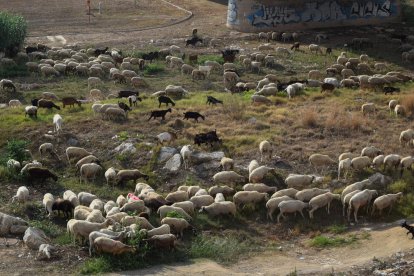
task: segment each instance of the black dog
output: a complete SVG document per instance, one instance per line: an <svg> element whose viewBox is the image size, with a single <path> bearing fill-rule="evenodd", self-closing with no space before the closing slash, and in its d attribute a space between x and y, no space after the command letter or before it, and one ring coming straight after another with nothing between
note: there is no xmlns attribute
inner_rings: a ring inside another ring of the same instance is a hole
<svg viewBox="0 0 414 276"><path fill-rule="evenodd" d="M406 228L408 230L407 235L411 233L412 235L412 239L414 239L414 226L410 226L405 220L401 225L401 227Z"/></svg>

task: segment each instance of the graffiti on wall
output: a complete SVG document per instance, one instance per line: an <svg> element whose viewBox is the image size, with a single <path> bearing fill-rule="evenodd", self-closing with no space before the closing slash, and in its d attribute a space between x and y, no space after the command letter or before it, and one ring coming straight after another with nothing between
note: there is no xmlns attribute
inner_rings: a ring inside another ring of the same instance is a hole
<svg viewBox="0 0 414 276"><path fill-rule="evenodd" d="M239 23L237 8L237 4L236 0L229 0L228 7L227 22L233 25L238 25Z"/></svg>
<svg viewBox="0 0 414 276"><path fill-rule="evenodd" d="M361 2L354 2L349 5L344 6L337 3L337 1L315 2L306 3L302 9L298 8L286 6L278 6L256 5L252 6L253 13L247 15L247 19L253 27L273 27L280 24L284 24L304 22L315 22L336 21L348 19L352 19L378 17L388 17L397 12L396 2L392 3L391 0L371 0L373 1ZM237 16L235 0L230 0L229 3L233 2L235 11ZM229 12L230 10L230 3L229 5Z"/></svg>

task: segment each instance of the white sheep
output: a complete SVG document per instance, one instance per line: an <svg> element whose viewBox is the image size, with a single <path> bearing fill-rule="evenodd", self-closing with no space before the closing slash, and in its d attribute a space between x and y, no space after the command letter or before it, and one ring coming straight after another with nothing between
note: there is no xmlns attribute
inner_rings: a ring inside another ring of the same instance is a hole
<svg viewBox="0 0 414 276"><path fill-rule="evenodd" d="M8 160L6 165L7 165L8 170L15 172L17 172L21 169L21 165L19 161L12 159L10 159Z"/></svg>
<svg viewBox="0 0 414 276"><path fill-rule="evenodd" d="M346 153L342 153L338 158L338 162L339 161L349 158L351 159L358 156L359 155L349 152L344 152Z"/></svg>
<svg viewBox="0 0 414 276"><path fill-rule="evenodd" d="M390 207L388 215L389 213L390 215L393 205L403 196L402 192L398 192L400 193L393 194L389 194L383 195L375 199L373 204L372 209L371 216L374 214L375 210L379 210L379 214L381 215L382 214L382 210L388 207Z"/></svg>
<svg viewBox="0 0 414 276"><path fill-rule="evenodd" d="M375 104L373 103L366 103L362 105L361 110L364 116L368 114L375 114Z"/></svg>
<svg viewBox="0 0 414 276"><path fill-rule="evenodd" d="M110 169L107 169L104 175L107 182L107 186L108 185L111 183L115 184L116 182L116 178L117 174L116 170L112 167L108 168Z"/></svg>
<svg viewBox="0 0 414 276"><path fill-rule="evenodd" d="M134 224L138 225L140 229L142 229L151 230L155 228L145 217L133 216L126 216L121 219L121 225L125 227Z"/></svg>
<svg viewBox="0 0 414 276"><path fill-rule="evenodd" d="M299 191L297 189L293 188L286 188L288 189L283 189L276 192L271 196L271 198L280 197L285 196L285 195L290 197L292 198L296 197L295 196Z"/></svg>
<svg viewBox="0 0 414 276"><path fill-rule="evenodd" d="M362 190L371 185L372 183L372 181L368 179L366 179L359 182L356 182L345 187L341 194L341 200L348 194L356 190Z"/></svg>
<svg viewBox="0 0 414 276"><path fill-rule="evenodd" d="M128 216L128 214L124 212L120 212L119 207L113 207L110 212L109 211L106 217L107 219L111 219L116 222L119 223L121 223L121 221L124 217Z"/></svg>
<svg viewBox="0 0 414 276"><path fill-rule="evenodd" d="M396 100L390 100L388 106L390 111L391 112L389 113L394 112L395 108L398 104L398 101Z"/></svg>
<svg viewBox="0 0 414 276"><path fill-rule="evenodd" d="M200 195L198 196L196 195L192 197L191 196L190 201L194 204L194 208L196 208L198 209L204 206L207 206L213 203L214 203L214 199L212 196L208 195Z"/></svg>
<svg viewBox="0 0 414 276"><path fill-rule="evenodd" d="M89 240L89 256L92 256L92 251L94 247L94 241L99 237L104 237L115 240L121 240L126 236L126 232L125 231L117 233L116 235L111 235L113 234L106 233L99 231L94 231L90 233L88 238Z"/></svg>
<svg viewBox="0 0 414 276"><path fill-rule="evenodd" d="M194 215L194 211L195 207L194 208L194 203L188 200L188 201L177 202L171 205L173 207L179 207L183 209L186 213L190 215Z"/></svg>
<svg viewBox="0 0 414 276"><path fill-rule="evenodd" d="M220 161L220 165L224 172L225 171L229 171L233 169L234 167L234 160L230 158L226 157L222 157L222 159Z"/></svg>
<svg viewBox="0 0 414 276"><path fill-rule="evenodd" d="M91 222L97 223L101 223L105 221L105 218L103 216L101 211L94 209L96 210L92 210L92 212L90 212L85 220Z"/></svg>
<svg viewBox="0 0 414 276"><path fill-rule="evenodd" d="M96 178L102 171L103 170L101 166L97 164L93 163L86 163L88 164L83 164L80 169L80 183L82 183L82 179L84 179L86 183L89 179L92 179L93 182Z"/></svg>
<svg viewBox="0 0 414 276"><path fill-rule="evenodd" d="M79 203L84 206L89 206L93 200L99 198L95 195L90 193L84 192L80 192L78 195Z"/></svg>
<svg viewBox="0 0 414 276"><path fill-rule="evenodd" d="M37 112L38 108L35 106L26 106L25 109L25 118L27 114L29 117L33 117L37 118Z"/></svg>
<svg viewBox="0 0 414 276"><path fill-rule="evenodd" d="M177 134L174 132L163 132L157 135L158 143L162 145L164 144L162 143L167 143L167 144L177 139Z"/></svg>
<svg viewBox="0 0 414 276"><path fill-rule="evenodd" d="M358 156L360 157L356 157L351 160L351 168L352 168L358 171L368 168L370 166L372 161L371 160L368 156Z"/></svg>
<svg viewBox="0 0 414 276"><path fill-rule="evenodd" d="M175 191L177 192L172 192L167 195L165 199L168 201L173 202L178 202L185 201L189 199L188 193L184 191Z"/></svg>
<svg viewBox="0 0 414 276"><path fill-rule="evenodd" d="M406 112L404 106L397 104L394 109L395 114L398 118L399 115L404 116L405 116Z"/></svg>
<svg viewBox="0 0 414 276"><path fill-rule="evenodd" d="M409 129L402 131L400 134L399 140L401 145L404 146L410 143L411 141L414 137L414 130L412 129Z"/></svg>
<svg viewBox="0 0 414 276"><path fill-rule="evenodd" d="M165 205L158 208L157 213L160 217L160 219L167 217L168 213L172 212L176 212L183 216L184 218L188 220L192 220L191 216L182 208L181 207L167 206Z"/></svg>
<svg viewBox="0 0 414 276"><path fill-rule="evenodd" d="M196 194L200 189L201 191L201 187L199 186L186 186L188 187L186 191L188 194L188 196L189 198L195 195L196 195Z"/></svg>
<svg viewBox="0 0 414 276"><path fill-rule="evenodd" d="M320 167L330 166L331 165L337 163L327 155L321 154L313 154L309 157L309 161L312 166L316 169Z"/></svg>
<svg viewBox="0 0 414 276"><path fill-rule="evenodd" d="M102 200L98 199L95 199L90 203L89 208L90 208L94 210L100 210L102 213L104 210L104 204Z"/></svg>
<svg viewBox="0 0 414 276"><path fill-rule="evenodd" d="M121 212L134 212L138 213L145 212L149 209L146 207L145 207L144 203L142 200L138 200L136 201L131 201L124 204L120 209Z"/></svg>
<svg viewBox="0 0 414 276"><path fill-rule="evenodd" d="M334 85L337 89L340 85L340 82L335 78L331 77L327 78L326 77L323 81L324 83L328 83Z"/></svg>
<svg viewBox="0 0 414 276"><path fill-rule="evenodd" d="M396 167L400 164L401 158L401 156L397 154L390 154L384 157L384 169L386 169L386 167L391 167L398 168Z"/></svg>
<svg viewBox="0 0 414 276"><path fill-rule="evenodd" d="M287 178L285 180L286 185L290 188L302 188L307 187L312 183L315 178L315 176L311 175L305 175L293 174L289 174Z"/></svg>
<svg viewBox="0 0 414 276"><path fill-rule="evenodd" d="M214 175L213 178L214 183L236 183L243 182L245 178L241 175L240 175L233 171L221 171L223 172L219 172Z"/></svg>
<svg viewBox="0 0 414 276"><path fill-rule="evenodd" d="M226 215L230 215L235 216L236 214L236 206L233 202L229 201L224 201L220 202L214 202L210 205L201 207L200 212L206 211L209 215L213 216Z"/></svg>
<svg viewBox="0 0 414 276"><path fill-rule="evenodd" d="M183 230L191 226L185 219L179 218L166 217L161 220L161 224L166 224L170 226L171 230L173 230L179 237L183 237Z"/></svg>
<svg viewBox="0 0 414 276"><path fill-rule="evenodd" d="M109 219L107 219L102 223L94 223L82 220L80 220L72 219L68 221L67 226L67 231L71 236L74 243L79 237L81 240L81 244L83 244L83 239L87 239L88 238L90 233L94 231L97 231L108 226L114 224L113 220Z"/></svg>
<svg viewBox="0 0 414 276"><path fill-rule="evenodd" d="M24 186L20 186L17 191L15 196L12 197L12 202L13 204L16 200L20 203L24 203L28 200L29 194L29 190Z"/></svg>
<svg viewBox="0 0 414 276"><path fill-rule="evenodd" d="M115 121L125 121L127 118L127 114L125 111L118 107L110 107L105 110L104 115L105 118Z"/></svg>
<svg viewBox="0 0 414 276"><path fill-rule="evenodd" d="M406 169L411 170L412 168L412 166L414 162L414 158L411 156L406 156L408 157L401 158L399 166L400 166L401 170L401 175L402 177L403 170Z"/></svg>
<svg viewBox="0 0 414 276"><path fill-rule="evenodd" d="M352 161L351 158L347 158L347 159L342 160L339 162L338 169L338 181L340 178L341 172L344 172L344 176L345 180L348 173L351 168Z"/></svg>
<svg viewBox="0 0 414 276"><path fill-rule="evenodd" d="M322 73L318 70L312 70L308 72L308 78L310 79L317 80L322 78Z"/></svg>
<svg viewBox="0 0 414 276"><path fill-rule="evenodd" d="M56 133L60 133L62 130L62 123L63 119L62 118L59 114L55 114L53 118L54 130Z"/></svg>
<svg viewBox="0 0 414 276"><path fill-rule="evenodd" d="M102 80L98 77L89 77L88 80L88 89L90 89L92 87L103 86L103 84Z"/></svg>
<svg viewBox="0 0 414 276"><path fill-rule="evenodd" d="M340 199L340 195L338 194L334 194L330 192L329 192L313 197L309 202L309 208L310 206L311 210L309 210L309 215L312 220L313 218L313 212L320 208L327 205L327 212L329 215L330 211L330 204L333 199L341 200Z"/></svg>
<svg viewBox="0 0 414 276"><path fill-rule="evenodd" d="M331 191L328 189L312 188L308 188L310 189L306 189L299 191L295 194L295 198L301 201L310 201L313 197L326 193Z"/></svg>
<svg viewBox="0 0 414 276"><path fill-rule="evenodd" d="M119 241L113 240L109 238L105 237L99 237L94 240L94 247L96 252L99 253L109 253L113 255L118 255L126 253L133 253L136 251L136 247L132 246L126 245Z"/></svg>
<svg viewBox="0 0 414 276"><path fill-rule="evenodd" d="M188 168L191 162L191 157L193 150L191 145L186 145L182 147L180 151L181 156L183 159L185 169L189 169Z"/></svg>
<svg viewBox="0 0 414 276"><path fill-rule="evenodd" d="M270 172L274 172L274 168L272 168L265 166L260 166L252 171L249 175L249 182L254 183L258 183L262 182L263 178Z"/></svg>
<svg viewBox="0 0 414 276"><path fill-rule="evenodd" d="M261 183L248 183L243 186L243 190L246 191L256 191L260 193L272 193L276 192L277 188L278 187L271 187L265 184Z"/></svg>
<svg viewBox="0 0 414 276"><path fill-rule="evenodd" d="M167 224L162 224L162 225L157 228L156 228L149 230L146 231L147 235L147 237L152 237L156 235L160 235L169 234L171 233L171 229L169 225Z"/></svg>
<svg viewBox="0 0 414 276"><path fill-rule="evenodd" d="M311 53L314 52L315 52L316 55L318 53L323 54L322 50L320 46L316 44L310 44L308 47Z"/></svg>
<svg viewBox="0 0 414 276"><path fill-rule="evenodd" d="M74 210L74 218L77 220L86 220L86 219L92 211L92 209L88 207L80 205L78 205Z"/></svg>
<svg viewBox="0 0 414 276"><path fill-rule="evenodd" d="M235 193L234 189L226 185L220 186L215 185L210 188L209 187L208 193L212 196L214 197L218 194L216 193L221 193L226 196L229 196Z"/></svg>
<svg viewBox="0 0 414 276"><path fill-rule="evenodd" d="M53 211L52 210L52 206L54 202L54 198L52 194L50 193L46 193L43 198L42 203L45 208L45 209L49 216L51 215Z"/></svg>
<svg viewBox="0 0 414 276"><path fill-rule="evenodd" d="M53 144L49 143L44 143L39 146L39 153L41 157L44 153L53 153L54 149Z"/></svg>
<svg viewBox="0 0 414 276"><path fill-rule="evenodd" d="M284 216L283 217L285 218L285 213L294 213L299 212L302 216L304 218L303 212L302 211L303 209L308 207L310 205L307 203L305 203L299 200L286 200L288 201L283 201L279 203L278 207L280 210L280 212L278 216L277 217L277 222L280 223L280 217Z"/></svg>
<svg viewBox="0 0 414 276"><path fill-rule="evenodd" d="M343 208L343 215L345 218L345 211L347 210L347 206L349 203L349 202L353 195L355 195L355 194L360 192L362 190L355 190L347 194L342 198L341 199L342 204Z"/></svg>
<svg viewBox="0 0 414 276"><path fill-rule="evenodd" d="M285 201L289 200L293 200L294 199L288 196L284 195L280 197L277 197L271 198L267 201L266 205L267 211L267 217L273 221L273 214L276 210L278 207L279 203Z"/></svg>
<svg viewBox="0 0 414 276"><path fill-rule="evenodd" d="M221 202L225 201L225 198L223 194L221 193L217 193L214 199L214 202Z"/></svg>
<svg viewBox="0 0 414 276"><path fill-rule="evenodd" d="M303 91L304 89L304 84L300 83L295 83L287 86L285 90L290 100L294 95L295 95Z"/></svg>
<svg viewBox="0 0 414 276"><path fill-rule="evenodd" d="M350 221L350 215L353 208L354 212L354 219L357 224L358 222L357 215L359 208L363 207L363 206L367 205L367 213L368 211L369 205L373 197L377 196L378 192L375 190L370 190L366 189L362 191L358 193L357 193L353 196L352 197L349 202L348 213L347 218L348 216L348 221Z"/></svg>
<svg viewBox="0 0 414 276"><path fill-rule="evenodd" d="M271 144L266 140L262 141L261 141L259 145L259 149L261 156L261 161L262 163L266 161L270 161L272 157L272 154L273 150Z"/></svg>
<svg viewBox="0 0 414 276"><path fill-rule="evenodd" d="M379 155L375 157L372 162L372 166L375 168L379 168L383 165L385 156L383 155Z"/></svg>
<svg viewBox="0 0 414 276"><path fill-rule="evenodd" d="M383 153L382 152L380 149L379 149L373 146L370 146L363 148L361 152L361 156L367 156L371 158L373 158Z"/></svg>
<svg viewBox="0 0 414 276"><path fill-rule="evenodd" d="M80 160L82 158L89 155L91 155L93 154L89 152L82 148L78 147L68 147L66 150L66 156L69 164L71 164L71 159L76 158L76 162Z"/></svg>
<svg viewBox="0 0 414 276"><path fill-rule="evenodd" d="M250 203L254 204L258 203L262 201L266 201L269 199L269 195L266 193L260 193L256 191L238 191L233 197L233 201L236 205L237 209L240 209L241 205L250 204Z"/></svg>
<svg viewBox="0 0 414 276"><path fill-rule="evenodd" d="M249 176L252 172L252 171L260 166L258 162L256 161L258 160L252 160L249 164L248 168L249 172Z"/></svg>
<svg viewBox="0 0 414 276"><path fill-rule="evenodd" d="M75 207L79 205L79 200L77 196L74 192L70 190L66 190L63 194L63 199L65 200L69 200L72 204Z"/></svg>
<svg viewBox="0 0 414 276"><path fill-rule="evenodd" d="M22 105L22 104L19 100L15 99L11 100L10 100L8 104L10 108L16 108Z"/></svg>
<svg viewBox="0 0 414 276"><path fill-rule="evenodd" d="M199 189L195 194L194 196L209 195L206 189Z"/></svg>

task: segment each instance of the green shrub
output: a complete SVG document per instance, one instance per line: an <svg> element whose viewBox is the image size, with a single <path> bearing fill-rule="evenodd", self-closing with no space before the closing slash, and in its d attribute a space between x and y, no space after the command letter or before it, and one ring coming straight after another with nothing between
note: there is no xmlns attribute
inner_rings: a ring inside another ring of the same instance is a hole
<svg viewBox="0 0 414 276"><path fill-rule="evenodd" d="M146 65L144 68L144 74L147 75L153 75L164 71L165 70L165 66L163 64L155 63L151 63L153 64Z"/></svg>
<svg viewBox="0 0 414 276"><path fill-rule="evenodd" d="M199 56L198 57L198 64L200 65L204 65L205 61L215 61L221 64L225 63L224 62L224 60L222 56L214 55L201 55Z"/></svg>
<svg viewBox="0 0 414 276"><path fill-rule="evenodd" d="M167 213L166 216L167 217L176 218L180 218L185 219L185 217L181 214L176 211L171 211Z"/></svg>
<svg viewBox="0 0 414 276"><path fill-rule="evenodd" d="M15 47L19 48L23 43L26 36L27 29L27 25L26 21L22 16L13 14L1 10L0 15L0 49L5 49L6 53L10 51Z"/></svg>
<svg viewBox="0 0 414 276"><path fill-rule="evenodd" d="M30 158L30 157L27 151L26 153L26 148L28 144L28 141L22 140L16 140L12 140L7 142L6 151L7 149L7 157L10 159L14 159L20 162L27 160Z"/></svg>
<svg viewBox="0 0 414 276"><path fill-rule="evenodd" d="M0 69L0 78L6 78L17 77L28 76L29 74L29 73L26 66L24 65L11 65L9 66L1 66Z"/></svg>

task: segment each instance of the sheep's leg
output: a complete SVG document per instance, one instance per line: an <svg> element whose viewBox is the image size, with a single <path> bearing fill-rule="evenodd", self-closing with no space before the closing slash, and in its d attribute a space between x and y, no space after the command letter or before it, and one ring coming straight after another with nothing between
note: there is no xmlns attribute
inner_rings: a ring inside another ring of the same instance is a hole
<svg viewBox="0 0 414 276"><path fill-rule="evenodd" d="M393 204L391 204L390 207L388 214L389 216L392 210Z"/></svg>
<svg viewBox="0 0 414 276"><path fill-rule="evenodd" d="M313 219L313 214L314 210L312 209L313 210L309 210L309 215L310 219Z"/></svg>
<svg viewBox="0 0 414 276"><path fill-rule="evenodd" d="M328 202L327 207L327 213L330 214L330 202Z"/></svg>
<svg viewBox="0 0 414 276"><path fill-rule="evenodd" d="M354 214L354 218L356 223L358 223L357 216L358 211L359 207L355 207Z"/></svg>
<svg viewBox="0 0 414 276"><path fill-rule="evenodd" d="M348 222L350 222L350 214L352 210L352 208L351 203L348 207L347 216Z"/></svg>
<svg viewBox="0 0 414 276"><path fill-rule="evenodd" d="M283 216L284 217L282 212L281 211L277 217L277 222L280 223L280 217Z"/></svg>
<svg viewBox="0 0 414 276"><path fill-rule="evenodd" d="M375 211L376 207L374 204L371 212L371 216L373 216ZM379 211L379 212L381 216L381 208Z"/></svg>
<svg viewBox="0 0 414 276"><path fill-rule="evenodd" d="M343 215L345 218L345 213L346 205L344 202L343 207Z"/></svg>
<svg viewBox="0 0 414 276"><path fill-rule="evenodd" d="M302 217L305 218L303 214L302 210L299 211ZM296 212L295 213L296 215Z"/></svg>

